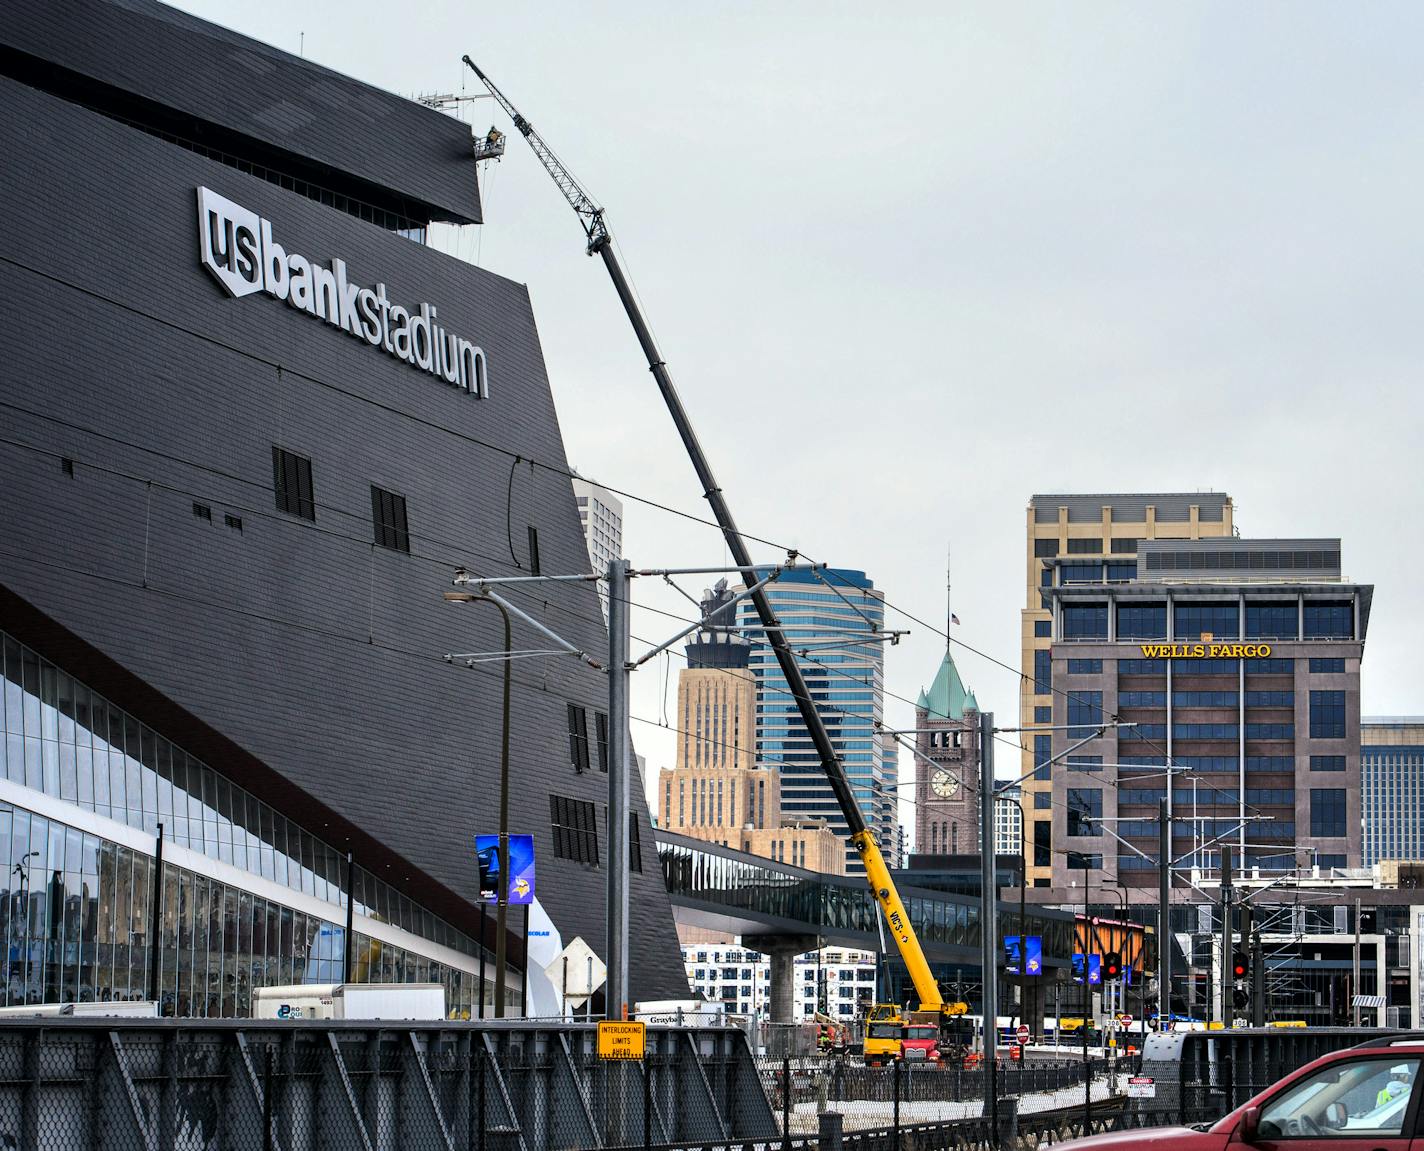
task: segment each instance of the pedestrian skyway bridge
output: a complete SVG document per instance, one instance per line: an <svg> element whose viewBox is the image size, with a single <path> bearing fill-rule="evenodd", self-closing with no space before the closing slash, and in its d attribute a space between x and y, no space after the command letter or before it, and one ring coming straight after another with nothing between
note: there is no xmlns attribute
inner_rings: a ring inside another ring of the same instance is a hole
<svg viewBox="0 0 1424 1151"><path fill-rule="evenodd" d="M655 832L660 864L678 923L769 941L778 938L819 940L821 944L895 953L893 941L883 939L879 912L865 879L818 873L660 829ZM974 896L910 885L907 873L899 873L896 881L928 960L977 969L981 958L980 900ZM1070 966L1074 920L1071 914L1029 905L1026 910L1026 934L1042 936L1045 969ZM1019 935L1019 903L1001 900L999 916L1000 935Z"/></svg>

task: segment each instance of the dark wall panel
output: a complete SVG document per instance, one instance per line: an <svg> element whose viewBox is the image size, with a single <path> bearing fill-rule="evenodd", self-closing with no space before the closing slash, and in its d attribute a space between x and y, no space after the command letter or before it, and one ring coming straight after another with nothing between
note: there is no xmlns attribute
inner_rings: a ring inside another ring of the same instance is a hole
<svg viewBox="0 0 1424 1151"><path fill-rule="evenodd" d="M412 888L431 881L467 897L473 892L472 834L496 829L500 664L471 671L444 663L446 651L488 651L499 647L498 612L484 605L454 606L440 600L455 565L493 576L521 573L530 522L537 525L544 572L586 571L587 558L528 295L516 284L14 83L0 80L0 395L1 585L154 689L233 753L212 766L261 778L248 756L311 796L323 812L365 829L412 865ZM488 356L490 398L478 401L263 293L232 300L199 265L194 187L203 184L271 220L278 243L322 263L339 256L363 286L383 280L395 302L435 304L442 324L482 345ZM540 896L566 937L582 934L602 953L603 870L552 858L549 793L605 804L606 776L569 767L566 702L606 709L606 679L568 657L515 663L511 829L537 835ZM634 992L641 997L685 994L668 900L661 884L641 787L634 787L646 868L633 890ZM605 649L607 632L591 585L545 585L513 596L529 611L590 652ZM315 523L276 510L272 476L273 443L312 459ZM370 484L407 496L411 555L373 545ZM515 647L544 646L532 630L516 625ZM211 507L211 523L192 514L194 501ZM73 479L61 473L59 455L76 461Z"/></svg>

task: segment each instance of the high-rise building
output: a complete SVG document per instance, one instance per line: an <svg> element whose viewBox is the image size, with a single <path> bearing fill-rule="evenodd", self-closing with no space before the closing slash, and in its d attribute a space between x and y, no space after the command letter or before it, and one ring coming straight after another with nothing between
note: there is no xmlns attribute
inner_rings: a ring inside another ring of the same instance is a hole
<svg viewBox="0 0 1424 1151"><path fill-rule="evenodd" d="M916 851L931 855L971 855L979 853L979 803L978 704L973 692L965 688L952 657L946 652L930 688L919 693L915 714L915 746Z"/></svg>
<svg viewBox="0 0 1424 1151"><path fill-rule="evenodd" d="M575 476L572 481L579 518L585 534L589 555L594 571L604 572L612 561L622 557L622 536L623 506L621 500L605 488L591 481Z"/></svg>
<svg viewBox="0 0 1424 1151"><path fill-rule="evenodd" d="M1232 845L1242 870L1279 871L1309 865L1357 868L1361 860L1359 676L1373 588L1343 581L1339 539L1226 539L1141 540L1132 563L1072 555L1049 559L1051 624L1047 679L1052 686L1050 751L1033 782L1050 788L1053 851L1035 839L1032 862L1061 888L1087 868L1103 880L1156 890L1159 799L1168 800L1175 854L1215 868L1220 844Z"/></svg>
<svg viewBox="0 0 1424 1151"><path fill-rule="evenodd" d="M1424 716L1406 717L1374 717L1362 719L1360 727L1361 783L1363 827L1363 862L1367 867L1382 861L1424 861Z"/></svg>
<svg viewBox="0 0 1424 1151"><path fill-rule="evenodd" d="M1020 784L1013 784L1003 790L996 805L994 818L996 855L1019 855L1022 851L1022 796Z"/></svg>
<svg viewBox="0 0 1424 1151"><path fill-rule="evenodd" d="M581 477L574 476L571 481L593 571L604 574L612 562L622 557L622 536L623 506L621 500L603 487ZM600 601L606 623L608 612L606 580L598 584Z"/></svg>
<svg viewBox="0 0 1424 1151"><path fill-rule="evenodd" d="M678 676L676 757L674 769L660 771L658 789L663 816L660 827L813 870L844 873L842 846L821 819L782 815L780 772L773 766L759 764L755 752L757 684L748 667L753 647L740 636L727 631L701 630L686 647L687 665ZM736 619L724 579L702 599L702 614L711 625Z"/></svg>
<svg viewBox="0 0 1424 1151"><path fill-rule="evenodd" d="M893 847L897 795L885 770L883 745L877 737L883 714L883 644L871 634L883 629L883 598L862 571L802 568L787 569L764 589L816 701L865 819L885 851ZM844 844L848 873L864 873L858 855L849 843L847 825L823 771L822 764L749 599L738 602L738 623L752 644L749 667L757 682L756 752L758 764L781 772L782 817L795 820L813 818L825 821Z"/></svg>
<svg viewBox="0 0 1424 1151"><path fill-rule="evenodd" d="M1026 606L1022 614L1021 726L1049 723L1053 707L1049 653L1052 631L1051 599L1047 587L1054 579L1051 562L1061 556L1101 565L1100 580L1132 579L1135 574L1134 558L1139 540L1211 538L1233 534L1233 506L1230 497L1220 493L1178 493L1174 494L1042 494L1033 496L1027 510ZM1027 882L1046 887L1051 879L1050 858L1055 847L1050 806L1048 781L1029 778L1022 785L1030 826L1023 830ZM1048 759L1051 735L1045 732L1024 732L1021 774L1026 775Z"/></svg>
<svg viewBox="0 0 1424 1151"><path fill-rule="evenodd" d="M893 788L895 816L893 833L883 846L889 865L893 868L904 867L909 853L910 832L901 818L900 802L899 763L900 748L896 732L883 731L878 734L881 747L884 776L887 781L887 788Z"/></svg>

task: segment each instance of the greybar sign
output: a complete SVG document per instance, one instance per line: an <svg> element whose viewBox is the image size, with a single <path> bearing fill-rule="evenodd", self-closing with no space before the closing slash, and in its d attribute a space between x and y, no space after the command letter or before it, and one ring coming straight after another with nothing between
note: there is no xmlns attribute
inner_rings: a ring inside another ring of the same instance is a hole
<svg viewBox="0 0 1424 1151"><path fill-rule="evenodd" d="M200 261L232 298L263 292L333 326L477 398L489 398L486 357L481 347L439 326L435 307L425 302L412 309L389 301L384 282L369 288L350 281L345 261L332 257L329 268L285 248L274 239L271 222L204 187L196 189Z"/></svg>

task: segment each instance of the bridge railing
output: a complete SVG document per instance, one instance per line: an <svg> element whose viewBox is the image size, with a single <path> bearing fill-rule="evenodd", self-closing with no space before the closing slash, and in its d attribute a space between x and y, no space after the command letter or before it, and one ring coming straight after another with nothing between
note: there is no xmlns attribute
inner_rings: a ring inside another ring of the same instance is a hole
<svg viewBox="0 0 1424 1151"><path fill-rule="evenodd" d="M231 1021L46 1020L0 1023L0 1145L39 1151L378 1151L426 1147L446 1151L544 1151L548 1149L680 1145L774 1138L780 1134L743 1035L733 1029L648 1028L648 1056L640 1062L609 1062L596 1056L593 1026L583 1024L514 1022L502 1025L303 1022L268 1025Z"/></svg>

